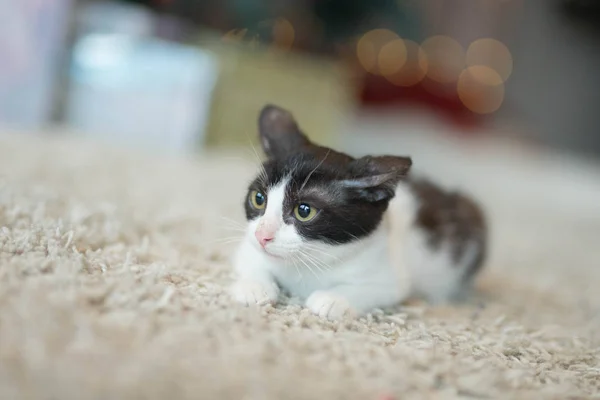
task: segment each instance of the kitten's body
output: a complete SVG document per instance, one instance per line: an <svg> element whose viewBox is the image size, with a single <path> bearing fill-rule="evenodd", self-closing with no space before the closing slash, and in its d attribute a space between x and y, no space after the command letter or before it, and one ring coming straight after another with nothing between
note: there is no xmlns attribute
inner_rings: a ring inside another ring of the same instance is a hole
<svg viewBox="0 0 600 400"><path fill-rule="evenodd" d="M346 314L363 314L375 308L394 305L413 295L420 295L436 303L454 298L466 288L482 262L485 249L485 225L479 209L468 199L457 194L447 193L428 183L409 179L410 159L399 157L366 157L358 159L312 144L298 129L290 114L278 108L266 107L261 116L260 127L264 150L270 157L260 175L250 186L250 196L246 203L246 214L249 222L247 233L236 255L235 267L239 277L233 288L233 297L245 304L276 302L281 289L304 300L310 310L323 317L338 318ZM301 221L298 204L309 205L320 211L311 220ZM259 194L265 201L258 205L252 197Z"/></svg>

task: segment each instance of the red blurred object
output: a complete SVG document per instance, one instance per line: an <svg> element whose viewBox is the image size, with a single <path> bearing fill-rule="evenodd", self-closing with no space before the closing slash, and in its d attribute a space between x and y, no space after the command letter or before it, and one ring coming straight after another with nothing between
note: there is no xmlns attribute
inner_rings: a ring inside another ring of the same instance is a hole
<svg viewBox="0 0 600 400"><path fill-rule="evenodd" d="M370 74L366 74L360 97L361 103L368 108L374 108L396 106L401 107L405 105L420 106L424 106L431 109L447 118L449 122L459 126L461 132L468 133L472 132L483 123L486 117L474 113L465 107L457 94L443 96L434 94L432 90L427 90L422 83L409 87L402 87L391 84L383 77Z"/></svg>

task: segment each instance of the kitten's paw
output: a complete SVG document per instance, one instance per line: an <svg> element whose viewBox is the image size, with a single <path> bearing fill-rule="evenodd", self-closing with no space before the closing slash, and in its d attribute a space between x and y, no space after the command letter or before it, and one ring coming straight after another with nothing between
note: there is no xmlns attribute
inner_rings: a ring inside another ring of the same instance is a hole
<svg viewBox="0 0 600 400"><path fill-rule="evenodd" d="M233 298L238 302L247 306L252 305L276 304L279 293L279 289L275 283L265 283L249 280L239 280L232 285L231 292Z"/></svg>
<svg viewBox="0 0 600 400"><path fill-rule="evenodd" d="M333 292L325 291L314 291L308 298L305 305L315 314L323 318L326 318L332 320L338 320L347 317L353 317L356 313L346 298Z"/></svg>

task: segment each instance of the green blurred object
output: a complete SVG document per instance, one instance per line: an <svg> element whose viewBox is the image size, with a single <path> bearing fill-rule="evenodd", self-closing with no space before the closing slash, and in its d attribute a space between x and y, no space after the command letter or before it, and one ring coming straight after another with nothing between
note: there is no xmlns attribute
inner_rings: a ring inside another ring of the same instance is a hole
<svg viewBox="0 0 600 400"><path fill-rule="evenodd" d="M383 28L389 29L395 32L401 37L413 40L417 40L420 36L420 22L421 16L420 9L416 6L417 2L402 0L372 0L368 1L356 0L326 0L314 2L313 10L315 14L323 23L326 40L343 41L372 29Z"/></svg>
<svg viewBox="0 0 600 400"><path fill-rule="evenodd" d="M422 6L418 1L412 0L286 0L275 1L259 0L121 0L146 5L159 12L166 12L180 17L196 25L224 32L234 29L246 29L260 35L260 40L264 43L271 43L269 28L264 26L264 22L280 18L286 18L292 22L297 33L304 38L302 49L312 53L333 54L341 43L346 43L372 29L387 28L404 38L419 41L423 40L422 17Z"/></svg>
<svg viewBox="0 0 600 400"><path fill-rule="evenodd" d="M333 61L281 51L263 46L255 46L249 49L249 43L243 42L237 44L225 43L219 38L208 39L204 36L196 43L201 47L210 51L218 57L220 67L219 78L215 89L206 140L206 146L247 146L251 143L258 144L257 129L257 120L259 112L263 106L270 103L281 106L291 111L302 123L301 128L312 138L324 144L333 145L337 143L339 131L344 118L353 110L355 99L356 88L344 67Z"/></svg>

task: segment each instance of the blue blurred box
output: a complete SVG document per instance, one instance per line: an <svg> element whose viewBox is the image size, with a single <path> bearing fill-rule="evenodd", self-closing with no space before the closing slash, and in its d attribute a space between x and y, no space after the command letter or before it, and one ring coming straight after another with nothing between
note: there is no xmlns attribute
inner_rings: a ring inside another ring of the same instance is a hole
<svg viewBox="0 0 600 400"><path fill-rule="evenodd" d="M214 87L218 76L218 66L216 58L209 53L195 48L150 38L119 34L91 33L79 39L74 48L66 119L70 125L87 134L116 144L139 148L172 152L180 152L194 149L203 141Z"/></svg>

